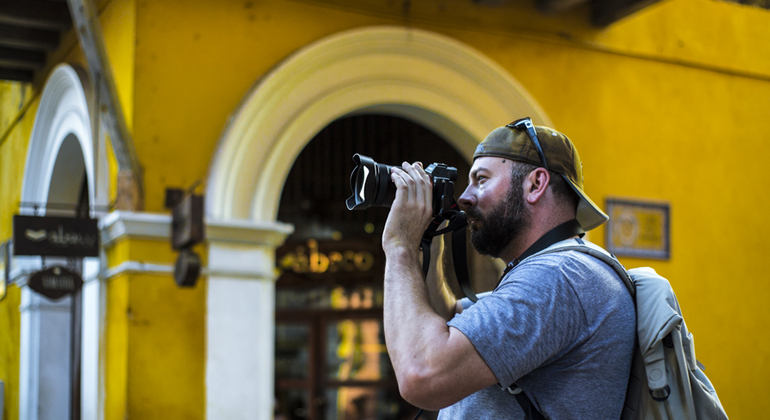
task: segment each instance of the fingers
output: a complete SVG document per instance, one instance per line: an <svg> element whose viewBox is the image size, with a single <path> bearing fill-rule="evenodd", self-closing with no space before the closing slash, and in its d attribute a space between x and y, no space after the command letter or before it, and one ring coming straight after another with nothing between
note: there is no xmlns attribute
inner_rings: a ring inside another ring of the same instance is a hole
<svg viewBox="0 0 770 420"><path fill-rule="evenodd" d="M404 161L401 168L393 168L391 178L398 189L402 189L405 194L405 198L410 201L413 200L431 205L432 199L432 183L430 178L423 169L421 162L416 162L411 165Z"/></svg>

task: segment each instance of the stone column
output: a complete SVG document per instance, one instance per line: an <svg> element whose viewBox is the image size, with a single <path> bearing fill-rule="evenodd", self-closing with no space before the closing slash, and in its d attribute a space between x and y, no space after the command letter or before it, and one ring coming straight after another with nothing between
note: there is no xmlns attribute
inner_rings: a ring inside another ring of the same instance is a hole
<svg viewBox="0 0 770 420"><path fill-rule="evenodd" d="M231 420L244 419L271 420L274 400L274 308L276 271L275 266L275 250L293 230L292 226L275 222L231 221L208 221L206 229L209 250L208 261L206 392L206 420Z"/></svg>

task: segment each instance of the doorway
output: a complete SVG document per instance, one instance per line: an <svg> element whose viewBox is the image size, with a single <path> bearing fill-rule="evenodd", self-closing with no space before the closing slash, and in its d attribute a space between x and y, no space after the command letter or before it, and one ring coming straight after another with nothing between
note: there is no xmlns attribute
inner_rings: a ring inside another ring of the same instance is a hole
<svg viewBox="0 0 770 420"><path fill-rule="evenodd" d="M390 420L413 419L418 409L401 399L385 345L382 321L384 257L380 244L382 231L388 212L388 208L372 208L362 211L348 211L344 201L350 194L350 174L354 166L352 157L356 152L372 157L375 161L393 165L404 161L439 162L458 168L460 179L456 183L456 191L462 191L469 166L463 157L438 135L419 125L403 118L385 115L356 115L340 119L327 126L308 143L293 165L283 190L278 219L295 225L295 232L277 252L276 259L281 275L276 285L276 418L298 420ZM425 413L423 419L435 418L435 413Z"/></svg>

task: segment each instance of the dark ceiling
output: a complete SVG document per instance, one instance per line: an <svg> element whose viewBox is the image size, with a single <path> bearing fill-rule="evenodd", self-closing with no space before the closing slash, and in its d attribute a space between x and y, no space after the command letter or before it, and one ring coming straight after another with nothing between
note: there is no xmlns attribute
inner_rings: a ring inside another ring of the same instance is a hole
<svg viewBox="0 0 770 420"><path fill-rule="evenodd" d="M67 0L0 0L0 80L7 80L27 82L33 81L36 71L42 70L46 63L46 55L57 49L63 34L70 29L72 25ZM598 27L603 27L659 0L534 0L537 8L545 15L564 13L589 2L591 10L591 25ZM472 0L477 4L489 6L498 6L515 0Z"/></svg>
<svg viewBox="0 0 770 420"><path fill-rule="evenodd" d="M0 79L27 82L32 82L35 72L43 68L46 61L46 54L51 52L58 47L62 33L69 29L72 25L68 7L66 0L1 0L0 5Z"/></svg>

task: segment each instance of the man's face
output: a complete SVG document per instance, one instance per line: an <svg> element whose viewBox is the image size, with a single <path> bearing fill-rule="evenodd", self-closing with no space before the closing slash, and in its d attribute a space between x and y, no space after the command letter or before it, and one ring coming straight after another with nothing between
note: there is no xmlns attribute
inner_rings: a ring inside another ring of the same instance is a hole
<svg viewBox="0 0 770 420"><path fill-rule="evenodd" d="M475 160L469 176L469 185L460 198L459 203L468 216L471 228L471 242L479 253L495 257L499 257L512 240L522 233L529 224L530 214L524 203L522 186L523 178L512 180L511 171L513 162L507 159L491 157L482 157Z"/></svg>

